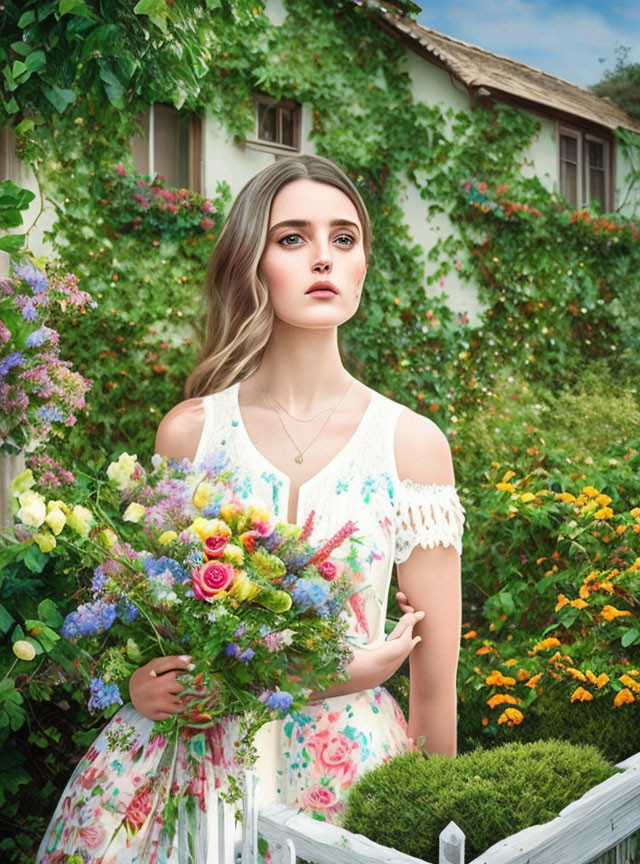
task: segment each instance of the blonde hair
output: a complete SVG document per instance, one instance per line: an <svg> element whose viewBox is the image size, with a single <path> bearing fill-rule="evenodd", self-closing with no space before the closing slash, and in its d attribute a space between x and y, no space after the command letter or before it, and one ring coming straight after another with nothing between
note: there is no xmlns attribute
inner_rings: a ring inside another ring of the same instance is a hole
<svg viewBox="0 0 640 864"><path fill-rule="evenodd" d="M258 268L265 246L272 203L279 190L292 181L304 178L334 186L346 194L355 206L362 226L364 251L368 259L371 246L371 225L365 205L357 189L340 167L327 158L307 154L277 160L248 181L236 197L208 264L205 287L208 310L205 338L197 359L197 364L185 383L185 397L190 398L221 390L248 376L258 367L272 330L274 316L266 284L259 277Z"/></svg>

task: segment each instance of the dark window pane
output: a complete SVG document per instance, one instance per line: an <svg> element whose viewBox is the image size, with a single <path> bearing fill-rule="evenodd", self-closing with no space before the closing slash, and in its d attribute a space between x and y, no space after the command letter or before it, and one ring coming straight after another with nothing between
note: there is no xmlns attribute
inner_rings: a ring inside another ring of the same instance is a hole
<svg viewBox="0 0 640 864"><path fill-rule="evenodd" d="M577 166L568 162L561 161L560 166L560 190L565 199L574 207L578 205L577 194Z"/></svg>
<svg viewBox="0 0 640 864"><path fill-rule="evenodd" d="M281 143L284 145L294 147L294 124L293 111L289 109L281 109L282 137Z"/></svg>
<svg viewBox="0 0 640 864"><path fill-rule="evenodd" d="M258 103L258 138L265 141L277 142L277 114L275 105L271 105L263 103Z"/></svg>
<svg viewBox="0 0 640 864"><path fill-rule="evenodd" d="M606 210L605 199L605 175L604 171L593 168L589 168L589 199L588 203L594 200L600 202L602 208Z"/></svg>
<svg viewBox="0 0 640 864"><path fill-rule="evenodd" d="M602 143L591 141L587 141L587 163L589 167L604 169L604 146Z"/></svg>
<svg viewBox="0 0 640 864"><path fill-rule="evenodd" d="M560 140L560 152L561 160L577 163L578 153L578 143L576 138L569 136L561 135Z"/></svg>
<svg viewBox="0 0 640 864"><path fill-rule="evenodd" d="M186 187L188 183L188 118L180 116L176 109L168 106L154 105L154 148L155 172L165 178L167 186L178 187Z"/></svg>
<svg viewBox="0 0 640 864"><path fill-rule="evenodd" d="M149 170L149 110L136 120L141 129L141 133L134 136L131 140L131 148L133 164L136 171L143 174L148 174Z"/></svg>

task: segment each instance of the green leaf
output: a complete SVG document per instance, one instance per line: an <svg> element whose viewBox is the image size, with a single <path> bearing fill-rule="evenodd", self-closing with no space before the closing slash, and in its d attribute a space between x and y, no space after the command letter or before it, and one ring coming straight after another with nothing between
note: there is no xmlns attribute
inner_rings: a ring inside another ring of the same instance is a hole
<svg viewBox="0 0 640 864"><path fill-rule="evenodd" d="M14 60L12 68L12 74L14 79L28 71L28 69L24 62L20 60Z"/></svg>
<svg viewBox="0 0 640 864"><path fill-rule="evenodd" d="M76 101L77 96L74 90L70 89L63 89L56 86L50 87L42 86L42 91L47 99L60 114L64 112L69 105Z"/></svg>
<svg viewBox="0 0 640 864"><path fill-rule="evenodd" d="M36 50L29 54L25 61L27 67L32 73L41 71L46 65L46 56L44 52L40 50Z"/></svg>
<svg viewBox="0 0 640 864"><path fill-rule="evenodd" d="M164 33L167 28L167 20L168 8L165 0L139 0L133 10L134 14L142 15L143 14L147 15L152 22Z"/></svg>
<svg viewBox="0 0 640 864"><path fill-rule="evenodd" d="M15 619L13 617L5 607L0 603L0 633L7 633L10 629L13 624Z"/></svg>
<svg viewBox="0 0 640 864"><path fill-rule="evenodd" d="M58 627L62 624L64 619L54 602L49 598L45 598L38 606L37 610L39 618L48 626L54 628Z"/></svg>
<svg viewBox="0 0 640 864"><path fill-rule="evenodd" d="M625 632L621 639L622 646L627 647L633 644L640 639L640 635L639 631L635 629L632 629Z"/></svg>
<svg viewBox="0 0 640 864"><path fill-rule="evenodd" d="M32 24L35 20L35 10L28 10L19 18L17 24L18 28L23 29Z"/></svg>
<svg viewBox="0 0 640 864"><path fill-rule="evenodd" d="M0 238L0 250L12 255L18 253L24 244L26 235L22 234L14 234L16 235L11 235Z"/></svg>
<svg viewBox="0 0 640 864"><path fill-rule="evenodd" d="M67 14L72 14L77 16L94 20L96 19L95 13L89 8L84 0L60 0L59 5L59 13L61 16Z"/></svg>
<svg viewBox="0 0 640 864"><path fill-rule="evenodd" d="M26 548L21 558L25 565L31 572L38 573L42 572L48 560L48 556L40 551L36 544L32 544Z"/></svg>
<svg viewBox="0 0 640 864"><path fill-rule="evenodd" d="M25 57L30 54L33 50L33 46L30 45L22 41L18 41L11 43L11 48L17 53Z"/></svg>

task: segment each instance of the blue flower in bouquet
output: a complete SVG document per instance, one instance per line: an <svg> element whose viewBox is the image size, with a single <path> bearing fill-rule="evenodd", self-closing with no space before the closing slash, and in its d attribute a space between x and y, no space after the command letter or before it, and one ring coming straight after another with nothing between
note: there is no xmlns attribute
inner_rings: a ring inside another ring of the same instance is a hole
<svg viewBox="0 0 640 864"><path fill-rule="evenodd" d="M292 704L293 698L291 694L285 691L277 691L270 694L267 700L267 704L272 708L283 712L287 712Z"/></svg>
<svg viewBox="0 0 640 864"><path fill-rule="evenodd" d="M220 513L221 504L219 501L218 503L209 505L203 508L202 513L205 517L210 518L217 518Z"/></svg>
<svg viewBox="0 0 640 864"><path fill-rule="evenodd" d="M120 694L117 684L107 684L102 678L96 677L91 679L90 684L90 696L88 704L89 711L103 710L108 707L115 704L122 705L123 701Z"/></svg>
<svg viewBox="0 0 640 864"><path fill-rule="evenodd" d="M109 577L101 563L94 569L94 573L92 581L91 590L94 595L101 593Z"/></svg>
<svg viewBox="0 0 640 864"><path fill-rule="evenodd" d="M328 597L329 589L326 584L319 584L311 581L305 578L299 578L296 583L291 593L292 598L295 604L303 611L311 608L318 609L324 604Z"/></svg>
<svg viewBox="0 0 640 864"><path fill-rule="evenodd" d="M247 648L238 655L238 659L242 661L247 665L248 665L250 661L255 657L255 652L251 648Z"/></svg>
<svg viewBox="0 0 640 864"><path fill-rule="evenodd" d="M203 470L214 475L220 474L224 469L228 461L228 458L223 450L209 454L200 461L196 467L200 470Z"/></svg>
<svg viewBox="0 0 640 864"><path fill-rule="evenodd" d="M240 649L235 643L231 642L226 647L224 652L226 656L234 658L238 657L240 653Z"/></svg>
<svg viewBox="0 0 640 864"><path fill-rule="evenodd" d="M65 417L64 413L58 405L51 406L43 405L38 408L37 415L38 419L50 423L63 421Z"/></svg>
<svg viewBox="0 0 640 864"><path fill-rule="evenodd" d="M117 612L118 616L123 622L129 623L136 619L140 614L139 609L127 598L123 598L118 605Z"/></svg>
<svg viewBox="0 0 640 864"><path fill-rule="evenodd" d="M97 600L96 602L81 604L77 610L66 616L61 629L62 636L71 642L81 636L94 635L109 629L112 625L116 617L116 604Z"/></svg>
<svg viewBox="0 0 640 864"><path fill-rule="evenodd" d="M158 558L154 558L150 556L144 560L144 567L147 574L152 577L167 579L167 584L173 584L174 581L181 582L188 581L190 577L179 562L166 556L162 556Z"/></svg>
<svg viewBox="0 0 640 864"><path fill-rule="evenodd" d="M23 319L27 321L34 321L38 319L38 313L35 305L33 299L24 295L17 295L14 299L14 303L18 308Z"/></svg>

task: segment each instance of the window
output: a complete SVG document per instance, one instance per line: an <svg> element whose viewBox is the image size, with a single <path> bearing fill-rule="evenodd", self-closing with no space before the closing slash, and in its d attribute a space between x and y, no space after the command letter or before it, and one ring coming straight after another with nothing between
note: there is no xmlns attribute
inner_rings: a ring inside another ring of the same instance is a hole
<svg viewBox="0 0 640 864"><path fill-rule="evenodd" d="M256 117L255 138L247 140L248 145L255 148L283 154L291 152L299 152L300 147L301 109L300 105L294 101L284 100L277 102L270 97L261 94L256 97Z"/></svg>
<svg viewBox="0 0 640 864"><path fill-rule="evenodd" d="M598 201L604 213L613 207L613 192L611 185L610 154L611 150L609 141L577 129L559 127L559 183L561 195L575 208L587 206L594 201Z"/></svg>
<svg viewBox="0 0 640 864"><path fill-rule="evenodd" d="M181 113L172 107L156 103L138 120L143 133L131 139L132 158L136 171L153 176L162 174L168 187L188 188L194 191L201 191L202 183L202 168L201 121L197 116Z"/></svg>

